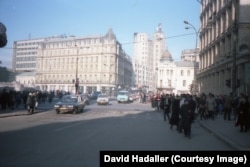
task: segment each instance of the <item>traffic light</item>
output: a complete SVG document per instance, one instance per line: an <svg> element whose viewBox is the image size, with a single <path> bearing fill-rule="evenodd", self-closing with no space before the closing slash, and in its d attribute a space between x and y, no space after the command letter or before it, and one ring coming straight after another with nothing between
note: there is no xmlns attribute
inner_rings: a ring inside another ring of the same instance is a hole
<svg viewBox="0 0 250 167"><path fill-rule="evenodd" d="M226 86L230 88L231 86L231 80L229 79L227 80L226 81Z"/></svg>

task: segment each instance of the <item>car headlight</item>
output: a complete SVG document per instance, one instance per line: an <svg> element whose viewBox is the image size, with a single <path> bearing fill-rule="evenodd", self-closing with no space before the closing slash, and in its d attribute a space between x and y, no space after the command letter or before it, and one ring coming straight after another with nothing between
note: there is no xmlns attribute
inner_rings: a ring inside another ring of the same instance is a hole
<svg viewBox="0 0 250 167"><path fill-rule="evenodd" d="M55 108L59 108L59 105L54 105Z"/></svg>

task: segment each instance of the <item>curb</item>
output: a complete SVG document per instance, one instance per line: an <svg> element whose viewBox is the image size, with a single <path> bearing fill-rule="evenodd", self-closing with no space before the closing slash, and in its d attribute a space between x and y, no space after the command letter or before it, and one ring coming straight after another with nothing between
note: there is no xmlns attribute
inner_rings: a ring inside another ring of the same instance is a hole
<svg viewBox="0 0 250 167"><path fill-rule="evenodd" d="M202 127L214 135L219 139L221 140L234 149L238 151L243 150L244 150L243 148L239 146L235 143L231 141L231 140L224 136L222 134L215 130L209 127L209 125L206 125L208 124L201 122L203 121L199 121L200 126Z"/></svg>

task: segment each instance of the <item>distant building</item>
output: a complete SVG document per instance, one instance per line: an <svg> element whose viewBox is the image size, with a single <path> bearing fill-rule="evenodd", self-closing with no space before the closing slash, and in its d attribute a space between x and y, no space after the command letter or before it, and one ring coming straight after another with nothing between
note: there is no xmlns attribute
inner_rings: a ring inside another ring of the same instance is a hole
<svg viewBox="0 0 250 167"><path fill-rule="evenodd" d="M181 56L181 60L184 61L199 62L199 55L200 51L197 47L197 49L187 49L182 51Z"/></svg>
<svg viewBox="0 0 250 167"><path fill-rule="evenodd" d="M187 50L183 51L182 58L183 61L179 62L175 62L172 58L171 54L166 48L166 38L164 33L162 29L162 25L160 23L157 27L152 39L152 41L147 33L134 33L134 52L133 63L135 78L135 82L138 87L145 90L149 91L158 92L173 93L177 94L188 93L196 94L197 93L195 77L198 69L198 54L198 50Z"/></svg>
<svg viewBox="0 0 250 167"><path fill-rule="evenodd" d="M153 35L152 39L150 39L149 35L145 33L134 33L134 51L133 64L135 76L135 83L137 87L141 88L146 88L147 91L156 91L158 72L157 73L159 63L161 56L165 50L166 46L166 38L164 33L162 29L162 25L160 24L159 24L156 29L154 34Z"/></svg>
<svg viewBox="0 0 250 167"><path fill-rule="evenodd" d="M32 72L24 72L17 75L16 76L15 89L18 91L22 91L26 88L31 88L35 89L37 88L36 86L35 75L35 71L30 71Z"/></svg>
<svg viewBox="0 0 250 167"><path fill-rule="evenodd" d="M157 88L158 92L164 93L179 94L177 95L184 94L196 94L197 92L194 85L194 79L197 71L199 67L198 66L198 62L185 61L175 62L174 62L170 53L166 50L165 51L160 60L158 67L158 73Z"/></svg>
<svg viewBox="0 0 250 167"><path fill-rule="evenodd" d="M19 73L21 72L34 71L36 70L36 61L38 46L46 39L44 38L40 38L38 39L31 39L25 40L15 41L13 45L13 46L12 67L13 71Z"/></svg>
<svg viewBox="0 0 250 167"><path fill-rule="evenodd" d="M13 43L19 51L14 53L13 58L16 71L35 71L35 84L41 91L55 91L57 90L75 93L77 85L78 92L86 92L91 93L95 91L101 91L110 94L114 94L118 87L121 88L131 87L133 84L132 79L133 73L132 62L130 56L128 56L122 48L122 45L117 40L111 28L104 36L74 37L76 36L59 36L34 40L17 41ZM26 50L31 50L30 53Z"/></svg>

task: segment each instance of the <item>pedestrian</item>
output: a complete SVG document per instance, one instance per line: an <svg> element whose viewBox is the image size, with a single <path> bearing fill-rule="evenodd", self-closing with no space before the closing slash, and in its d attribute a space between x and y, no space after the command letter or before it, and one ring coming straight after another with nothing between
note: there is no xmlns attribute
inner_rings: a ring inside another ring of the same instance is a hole
<svg viewBox="0 0 250 167"><path fill-rule="evenodd" d="M195 115L196 103L193 96L191 95L189 95L188 98L190 109L192 113L192 117L193 115L192 120L193 122L195 118Z"/></svg>
<svg viewBox="0 0 250 167"><path fill-rule="evenodd" d="M183 127L183 119L181 114L179 111L179 122L178 129L179 133L182 133ZM186 98L186 94L182 94L181 97L181 99L179 104L180 110L185 103L185 100L188 100Z"/></svg>
<svg viewBox="0 0 250 167"><path fill-rule="evenodd" d="M5 87L2 91L0 97L1 95L1 108L2 110L6 110L7 109L8 99L8 91Z"/></svg>
<svg viewBox="0 0 250 167"><path fill-rule="evenodd" d="M216 111L216 115L220 115L219 114L221 115L224 111L224 99L222 95L220 95L219 97L218 95L216 102L217 106Z"/></svg>
<svg viewBox="0 0 250 167"><path fill-rule="evenodd" d="M169 117L170 110L171 100L168 94L166 94L164 100L163 104L164 102L164 108L163 106L164 110L163 108L164 112L164 120L165 122L167 117L169 122L170 118L170 115Z"/></svg>
<svg viewBox="0 0 250 167"><path fill-rule="evenodd" d="M182 124L184 132L185 137L191 138L191 126L193 118L193 113L191 109L189 100L185 100L185 101L180 110L181 120L182 118Z"/></svg>
<svg viewBox="0 0 250 167"><path fill-rule="evenodd" d="M171 104L172 108L171 115L169 123L170 123L170 129L173 129L174 124L176 126L176 130L179 130L179 118L180 104L180 100L179 96L175 96L177 97L172 97L172 101Z"/></svg>
<svg viewBox="0 0 250 167"><path fill-rule="evenodd" d="M215 109L216 107L216 102L214 97L213 94L209 93L209 95L207 99L206 100L206 105L209 116L211 118L214 120Z"/></svg>
<svg viewBox="0 0 250 167"><path fill-rule="evenodd" d="M206 98L205 94L201 96L201 98L199 102L199 106L200 120L204 119L202 118L207 119L208 116L206 108Z"/></svg>
<svg viewBox="0 0 250 167"><path fill-rule="evenodd" d="M160 109L161 98L160 94L157 94L156 99L156 103L157 111L161 110Z"/></svg>
<svg viewBox="0 0 250 167"><path fill-rule="evenodd" d="M35 94L31 92L32 93L29 93L26 104L27 105L28 113L33 114L35 109Z"/></svg>
<svg viewBox="0 0 250 167"><path fill-rule="evenodd" d="M225 97L224 108L224 120L231 120L231 116L232 108L233 101L232 92L230 95L226 95Z"/></svg>
<svg viewBox="0 0 250 167"><path fill-rule="evenodd" d="M249 120L249 107L248 98L243 94L240 95L240 96L238 108L238 120L237 124L240 125L240 132L247 132L248 128Z"/></svg>

